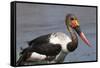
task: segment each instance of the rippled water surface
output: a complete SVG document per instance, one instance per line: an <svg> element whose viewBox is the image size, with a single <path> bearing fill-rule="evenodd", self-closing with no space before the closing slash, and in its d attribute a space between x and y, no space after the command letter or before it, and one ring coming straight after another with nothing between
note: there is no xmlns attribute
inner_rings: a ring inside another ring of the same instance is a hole
<svg viewBox="0 0 100 68"><path fill-rule="evenodd" d="M52 5L48 5L32 4L26 4L28 3L24 4L18 3L17 6L17 25L16 23L17 29L17 35L16 42L17 58L18 60L20 49L20 47L23 47L24 48L28 46L26 42L31 40L41 35L42 35L54 32L63 32L69 35L69 34L66 28L65 23L65 16L69 13L75 14L78 18L80 23L80 26L82 30L91 43L92 45L91 49L90 47L88 47L78 36L79 40L79 45L77 49L73 52L65 56L67 57L65 58L64 62L71 62L88 61L95 61L96 59L96 8L94 7L86 7L70 6L66 6Z"/></svg>

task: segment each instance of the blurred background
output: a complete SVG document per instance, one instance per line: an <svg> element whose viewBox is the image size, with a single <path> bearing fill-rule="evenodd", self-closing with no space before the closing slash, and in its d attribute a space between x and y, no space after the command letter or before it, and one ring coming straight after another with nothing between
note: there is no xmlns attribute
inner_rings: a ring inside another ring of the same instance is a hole
<svg viewBox="0 0 100 68"><path fill-rule="evenodd" d="M27 43L27 41L29 41L36 38L36 37L50 33L55 32L63 32L70 36L66 28L65 23L65 16L70 13L74 14L75 15L76 15L79 20L80 24L80 26L82 30L92 45L92 48L88 47L79 37L79 45L77 49L73 52L67 55L64 61L65 62L72 62L89 61L95 61L96 59L96 8L94 7L85 7L73 6L69 6L53 5L49 5L35 4L19 3L17 3L17 11L16 9L17 14L16 19L17 17L16 24L16 31L17 35L16 40L17 38L16 43L16 48L17 52L16 50L17 57L16 59L20 58L19 57L19 54L21 50L20 51L20 47L25 48L28 46Z"/></svg>

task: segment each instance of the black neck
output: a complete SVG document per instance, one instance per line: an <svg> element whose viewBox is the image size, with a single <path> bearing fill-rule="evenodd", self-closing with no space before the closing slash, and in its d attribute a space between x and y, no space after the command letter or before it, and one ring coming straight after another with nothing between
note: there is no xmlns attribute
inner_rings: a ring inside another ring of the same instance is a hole
<svg viewBox="0 0 100 68"><path fill-rule="evenodd" d="M72 42L69 43L67 47L69 51L73 51L77 48L78 44L78 38L75 32L71 27L69 32L70 32Z"/></svg>

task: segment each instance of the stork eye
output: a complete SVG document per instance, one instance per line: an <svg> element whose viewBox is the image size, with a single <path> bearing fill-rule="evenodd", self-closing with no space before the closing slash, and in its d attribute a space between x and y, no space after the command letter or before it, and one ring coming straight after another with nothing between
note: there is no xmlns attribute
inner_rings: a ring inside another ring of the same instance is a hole
<svg viewBox="0 0 100 68"><path fill-rule="evenodd" d="M70 18L70 20L74 20L74 18Z"/></svg>

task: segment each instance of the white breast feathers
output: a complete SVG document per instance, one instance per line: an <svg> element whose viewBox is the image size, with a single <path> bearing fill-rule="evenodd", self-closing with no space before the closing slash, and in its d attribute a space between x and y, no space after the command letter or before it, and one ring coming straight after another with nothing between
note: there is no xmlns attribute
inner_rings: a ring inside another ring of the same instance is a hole
<svg viewBox="0 0 100 68"><path fill-rule="evenodd" d="M50 43L55 44L61 44L62 50L62 51L67 52L68 52L67 45L70 41L71 43L71 39L64 33L60 32L55 32L57 33L52 33L49 39L50 39Z"/></svg>

